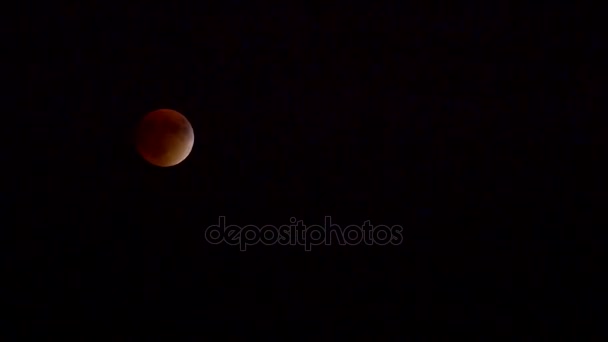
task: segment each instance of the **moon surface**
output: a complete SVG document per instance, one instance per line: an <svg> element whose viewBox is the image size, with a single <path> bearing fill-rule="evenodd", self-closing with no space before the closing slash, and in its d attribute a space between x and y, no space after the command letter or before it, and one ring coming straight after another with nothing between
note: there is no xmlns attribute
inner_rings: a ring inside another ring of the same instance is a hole
<svg viewBox="0 0 608 342"><path fill-rule="evenodd" d="M142 119L137 128L136 133L136 148L140 155L147 161L155 166L164 167L174 166L180 163L187 158L192 149L194 141L194 135L192 127L190 123L185 116L178 112L170 109L160 109L149 113Z"/></svg>

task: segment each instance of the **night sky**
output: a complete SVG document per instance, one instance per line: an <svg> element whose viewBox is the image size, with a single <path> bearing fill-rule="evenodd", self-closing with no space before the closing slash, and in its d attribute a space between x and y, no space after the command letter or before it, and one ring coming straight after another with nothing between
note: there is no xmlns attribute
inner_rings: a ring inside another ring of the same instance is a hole
<svg viewBox="0 0 608 342"><path fill-rule="evenodd" d="M588 279L602 242L577 227L593 224L590 211L598 209L608 186L597 163L606 152L606 142L596 135L607 121L584 118L598 96L591 64L595 40L570 29L579 18L574 10L533 8L522 10L495 4L472 8L373 8L308 10L296 7L201 9L154 6L91 6L83 4L74 7L42 8L21 13L12 39L20 77L17 115L26 123L28 139L11 147L17 165L9 207L19 218L3 228L10 238L4 252L11 285L9 302L16 317L47 323L122 321L206 322L246 319L266 325L278 318L304 321L370 317L386 322L383 334L392 335L402 319L431 326L474 327L481 324L503 330L522 317L538 323L573 319L586 292L564 298L567 279ZM221 216L232 224L283 225L293 216L307 224L322 224L326 215L339 225L371 223L404 226L403 243L398 246L320 246L307 253L301 246L254 246L244 253L234 246L208 244L203 232ZM135 151L132 132L145 113L162 108L176 109L189 119L196 135L192 154L182 163L169 169L147 164ZM586 264L588 273L573 265Z"/></svg>

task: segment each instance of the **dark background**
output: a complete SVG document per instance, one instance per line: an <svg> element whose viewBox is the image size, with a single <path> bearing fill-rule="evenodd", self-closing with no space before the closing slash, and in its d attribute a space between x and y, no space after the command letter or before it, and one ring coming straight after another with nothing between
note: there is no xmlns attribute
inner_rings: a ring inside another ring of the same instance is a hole
<svg viewBox="0 0 608 342"><path fill-rule="evenodd" d="M597 300L589 295L597 260L603 253L603 234L587 227L600 222L591 217L605 204L603 118L585 115L595 110L599 94L592 62L601 45L587 30L593 28L579 8L518 8L500 5L424 8L353 8L238 7L219 9L148 5L81 5L22 10L9 30L9 55L17 61L8 73L17 77L17 119L25 123L26 135L19 134L6 157L12 165L7 208L19 218L2 223L9 239L4 252L10 288L7 298L15 315L33 322L144 321L187 322L250 319L264 325L278 318L309 320L376 317L397 328L401 320L455 328L485 326L510 330L522 318L540 326L584 319L589 315L581 304ZM405 228L402 246L324 246L305 253L302 247L256 246L243 253L233 246L213 246L204 241L204 229L223 215L233 224L286 224L292 215L308 224L319 224L327 214L342 226L371 220L373 224L401 225ZM196 136L192 154L175 168L156 168L145 163L133 150L132 131L144 114L159 108L173 108L189 118ZM583 290L569 285L584 282Z"/></svg>

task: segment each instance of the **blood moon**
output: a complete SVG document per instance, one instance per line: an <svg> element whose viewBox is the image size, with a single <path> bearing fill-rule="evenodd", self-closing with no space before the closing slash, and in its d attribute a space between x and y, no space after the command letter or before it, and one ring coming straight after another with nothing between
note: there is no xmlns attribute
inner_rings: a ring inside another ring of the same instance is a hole
<svg viewBox="0 0 608 342"><path fill-rule="evenodd" d="M147 161L155 166L164 167L174 166L180 163L187 158L192 149L194 141L194 135L192 127L190 123L185 116L175 110L167 109L160 109L149 113L141 120L136 130L136 148L140 155Z"/></svg>

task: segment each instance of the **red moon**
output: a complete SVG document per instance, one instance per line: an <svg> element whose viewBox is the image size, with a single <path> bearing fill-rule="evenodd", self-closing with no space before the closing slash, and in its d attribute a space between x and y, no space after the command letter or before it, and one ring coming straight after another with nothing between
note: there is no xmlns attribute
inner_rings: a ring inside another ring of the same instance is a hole
<svg viewBox="0 0 608 342"><path fill-rule="evenodd" d="M187 158L192 149L194 141L194 135L192 127L187 118L180 113L176 111L168 109L160 109L149 113L141 120L136 132L136 148L140 155L147 161L155 166L164 167L174 166L180 163Z"/></svg>

